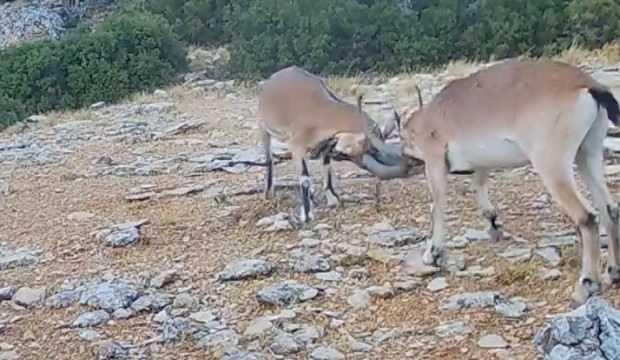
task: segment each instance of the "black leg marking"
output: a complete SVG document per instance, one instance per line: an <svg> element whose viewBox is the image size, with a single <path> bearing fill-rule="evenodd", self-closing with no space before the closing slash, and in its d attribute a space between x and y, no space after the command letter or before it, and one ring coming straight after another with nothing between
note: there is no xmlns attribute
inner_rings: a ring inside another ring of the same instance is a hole
<svg viewBox="0 0 620 360"><path fill-rule="evenodd" d="M267 159L266 179L266 192L270 192L272 190L273 186L273 162L271 158Z"/></svg>
<svg viewBox="0 0 620 360"><path fill-rule="evenodd" d="M310 181L308 168L305 160L302 158L302 170L301 189L302 201L304 214L306 222L310 222L311 203L311 199L310 188L311 184Z"/></svg>
<svg viewBox="0 0 620 360"><path fill-rule="evenodd" d="M336 193L333 187L333 183L332 176L331 168L328 168L326 175L326 183L325 190L330 192L339 202L340 198ZM331 164L331 159L329 155L325 155L323 158L323 165L327 167Z"/></svg>
<svg viewBox="0 0 620 360"><path fill-rule="evenodd" d="M492 215L489 220L492 228L495 230L498 230L499 228L498 224L497 223L497 215Z"/></svg>

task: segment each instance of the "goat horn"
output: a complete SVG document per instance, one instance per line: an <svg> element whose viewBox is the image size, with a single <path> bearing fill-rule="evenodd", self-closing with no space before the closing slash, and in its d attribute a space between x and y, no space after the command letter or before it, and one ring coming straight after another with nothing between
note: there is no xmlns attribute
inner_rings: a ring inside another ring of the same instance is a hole
<svg viewBox="0 0 620 360"><path fill-rule="evenodd" d="M415 87L417 92L419 104L419 105L420 110L423 106L423 102L421 90L417 84Z"/></svg>

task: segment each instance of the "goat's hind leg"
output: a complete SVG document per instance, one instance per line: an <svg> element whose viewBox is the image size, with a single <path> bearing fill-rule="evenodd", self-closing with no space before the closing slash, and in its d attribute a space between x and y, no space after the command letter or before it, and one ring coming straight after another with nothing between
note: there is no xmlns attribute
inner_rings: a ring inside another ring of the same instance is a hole
<svg viewBox="0 0 620 360"><path fill-rule="evenodd" d="M476 195L476 199L483 216L489 221L489 227L488 231L491 241L495 242L503 239L503 235L500 224L498 222L498 217L497 210L489 200L488 189L488 180L489 174L488 170L476 170L473 177L473 185Z"/></svg>
<svg viewBox="0 0 620 360"><path fill-rule="evenodd" d="M605 136L607 129L606 119L602 119L606 121L598 121L588 133L579 150L576 158L579 171L592 196L593 203L599 213L603 226L605 226L607 234L609 238L609 252L607 264L607 271L610 282L616 285L620 283L619 224L619 211L618 206L612 199L607 186L604 173L603 152L602 140Z"/></svg>
<svg viewBox="0 0 620 360"><path fill-rule="evenodd" d="M262 133L262 140L265 156L265 164L266 168L265 175L265 186L264 190L265 198L268 199L273 198L275 193L274 189L273 178L273 159L271 147L271 136L268 132L264 131Z"/></svg>
<svg viewBox="0 0 620 360"><path fill-rule="evenodd" d="M552 156L545 160L534 162L534 166L541 176L544 184L553 197L560 205L577 226L577 231L581 238L582 248L581 274L576 284L572 295L573 301L573 306L583 304L592 296L600 294L601 290L601 279L599 266L600 258L599 226L597 217L578 193L572 169L572 161L555 162Z"/></svg>
<svg viewBox="0 0 620 360"><path fill-rule="evenodd" d="M323 165L323 171L324 191L327 199L327 203L328 207L338 207L341 203L340 197L335 191L333 185L333 174L331 164L331 158L329 154L324 154L322 159Z"/></svg>

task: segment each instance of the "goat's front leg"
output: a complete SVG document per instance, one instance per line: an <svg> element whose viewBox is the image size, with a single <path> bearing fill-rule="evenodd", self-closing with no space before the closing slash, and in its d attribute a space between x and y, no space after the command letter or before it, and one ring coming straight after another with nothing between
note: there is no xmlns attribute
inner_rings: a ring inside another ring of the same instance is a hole
<svg viewBox="0 0 620 360"><path fill-rule="evenodd" d="M504 237L501 229L501 225L497 222L498 215L496 209L490 201L488 193L488 182L489 172L486 170L476 170L473 179L473 185L478 205L483 215L489 221L489 227L488 231L491 241L499 241Z"/></svg>
<svg viewBox="0 0 620 360"><path fill-rule="evenodd" d="M304 158L305 153L301 151L293 151L293 160L295 163L299 180L299 189L301 205L298 215L301 222L306 223L312 221L314 217L312 212L311 189L311 179L309 173L307 164Z"/></svg>
<svg viewBox="0 0 620 360"><path fill-rule="evenodd" d="M326 195L328 207L337 207L341 204L339 195L335 191L333 185L333 177L331 163L331 156L327 153L323 155L323 172L324 190Z"/></svg>
<svg viewBox="0 0 620 360"><path fill-rule="evenodd" d="M426 176L431 193L433 202L432 207L432 234L431 238L427 243L427 248L423 256L423 262L428 265L440 265L440 259L443 255L444 251L444 242L447 231L445 220L445 214L447 203L447 171L445 162L441 160L427 162L426 169Z"/></svg>

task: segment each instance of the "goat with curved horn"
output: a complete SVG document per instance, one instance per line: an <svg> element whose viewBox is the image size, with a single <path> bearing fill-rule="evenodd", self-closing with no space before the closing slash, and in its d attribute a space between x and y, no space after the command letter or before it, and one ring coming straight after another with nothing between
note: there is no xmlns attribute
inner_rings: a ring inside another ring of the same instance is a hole
<svg viewBox="0 0 620 360"><path fill-rule="evenodd" d="M271 153L271 138L274 137L288 145L299 176L301 204L299 216L304 223L312 220L311 182L307 164L308 154L313 153L310 158L321 157L324 171L324 188L329 206L336 206L341 202L333 187L331 160L346 160L351 161L381 177L402 177L407 175L411 168L411 162L403 157L399 148L385 144L376 123L362 110L363 95L357 98L357 107L340 99L328 88L322 79L300 68L292 66L276 72L262 84L259 96L259 126L266 156L265 193L268 198L273 194L273 163Z"/></svg>
<svg viewBox="0 0 620 360"><path fill-rule="evenodd" d="M619 210L607 187L603 162L603 141L606 135L609 120L617 126L620 121L620 106L609 89L578 68L567 64L548 60L526 61L510 60L487 68L462 79L453 81L441 90L428 105L424 107L418 91L420 108L409 116L402 132L404 154L424 160L426 176L433 202L432 221L432 234L423 257L425 264L436 264L444 252L444 240L447 235L445 212L447 204L447 174L473 174L477 202L489 224L490 235L497 240L501 238L496 209L489 200L487 182L491 170L499 168L513 168L531 164L548 190L577 227L582 241L581 270L572 295L574 305L581 304L601 291L599 227L597 216L579 193L573 172L574 161L592 195L594 205L609 236L608 277L612 283L620 284Z"/></svg>

